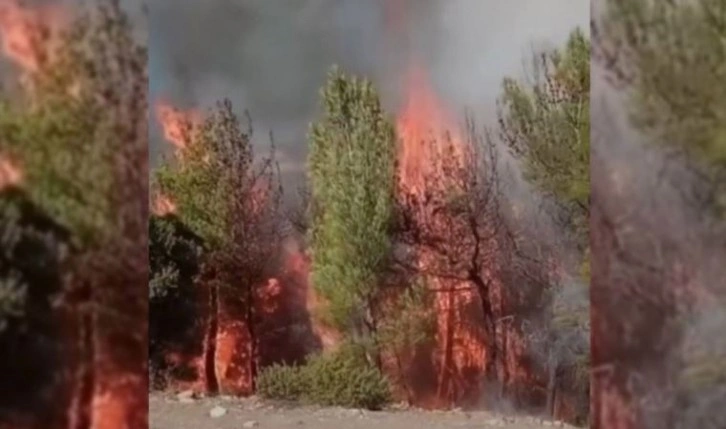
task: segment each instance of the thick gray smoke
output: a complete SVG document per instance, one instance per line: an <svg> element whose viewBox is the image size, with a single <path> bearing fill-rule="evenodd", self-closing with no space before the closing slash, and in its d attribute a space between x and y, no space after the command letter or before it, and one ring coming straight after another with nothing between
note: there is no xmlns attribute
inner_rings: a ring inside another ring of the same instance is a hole
<svg viewBox="0 0 726 429"><path fill-rule="evenodd" d="M561 0L544 2L537 0L500 1L496 0L298 0L158 0L150 3L150 91L152 100L164 99L183 107L207 108L222 97L229 97L239 111L249 108L259 142L264 144L268 131L273 131L285 165L291 170L299 169L304 158L306 126L314 118L318 102L318 89L324 82L326 72L335 62L346 70L372 78L382 92L385 104L394 110L401 92L401 84L409 54L416 53L431 74L436 91L458 112L467 107L491 116L502 76L520 73L523 55L529 52L532 43L560 44L575 26L588 26L589 4L580 0ZM163 146L155 123L152 127L152 162L157 162Z"/></svg>

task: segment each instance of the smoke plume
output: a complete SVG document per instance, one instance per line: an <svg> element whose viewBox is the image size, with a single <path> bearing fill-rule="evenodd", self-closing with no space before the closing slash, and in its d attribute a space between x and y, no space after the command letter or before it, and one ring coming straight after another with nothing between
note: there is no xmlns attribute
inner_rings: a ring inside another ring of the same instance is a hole
<svg viewBox="0 0 726 429"><path fill-rule="evenodd" d="M315 116L318 100L317 91L323 84L327 70L335 63L347 70L373 79L383 95L384 103L392 109L397 108L408 55L413 53L427 67L437 91L457 111L467 107L491 118L502 77L521 72L523 55L528 54L532 43L560 44L576 25L586 26L589 18L589 4L578 0L562 0L551 2L524 0L513 2L470 0L370 0L304 0L293 2L250 0L159 0L150 4L150 92L152 100L163 99L183 108L206 108L221 97L229 97L238 111L250 109L258 143L265 144L268 131L272 131L287 171L299 173L304 157L307 125ZM152 163L158 162L163 146L158 127L154 123L151 143Z"/></svg>

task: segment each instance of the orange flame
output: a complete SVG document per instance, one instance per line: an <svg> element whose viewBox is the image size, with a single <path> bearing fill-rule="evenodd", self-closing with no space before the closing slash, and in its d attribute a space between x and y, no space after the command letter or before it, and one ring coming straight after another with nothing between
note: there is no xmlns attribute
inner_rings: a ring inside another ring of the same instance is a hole
<svg viewBox="0 0 726 429"><path fill-rule="evenodd" d="M152 213L158 216L163 216L176 213L177 208L175 203L168 197L159 193L154 200L152 207Z"/></svg>
<svg viewBox="0 0 726 429"><path fill-rule="evenodd" d="M441 162L446 155L445 151L448 147L456 150L461 147L462 140L454 123L447 111L443 110L443 103L439 100L431 86L424 70L415 65L410 68L409 77L407 81L407 97L403 108L397 119L397 129L400 141L399 153L400 173L403 186L410 192L420 192L423 188L425 179L430 175L441 171Z"/></svg>
<svg viewBox="0 0 726 429"><path fill-rule="evenodd" d="M197 111L192 110L184 111L173 106L165 102L159 102L156 107L156 114L163 130L164 138L181 152L189 146L194 128L200 123L201 117Z"/></svg>
<svg viewBox="0 0 726 429"><path fill-rule="evenodd" d="M0 155L0 190L8 187L20 185L23 179L23 173L19 166L8 158Z"/></svg>
<svg viewBox="0 0 726 429"><path fill-rule="evenodd" d="M398 116L396 126L399 139L398 163L400 182L399 192L403 195L418 195L434 186L445 186L452 177L445 167L455 167L463 161L464 141L452 116L434 90L424 69L413 61L406 79L406 99ZM480 386L473 379L471 371L482 374L487 360L492 358L485 348L485 333L481 328L483 315L474 303L477 299L477 292L472 284L435 277L428 279L432 287L446 292L436 294L435 304L436 320L435 344L432 356L437 374L428 373L427 377L436 376L434 383L436 391L431 398L427 392L415 401L437 407L451 405L466 397L477 397ZM437 256L422 248L417 251L418 266L425 270L427 266L435 266ZM423 222L433 222L432 228L448 228L447 223L427 216L426 208L422 206L423 213L415 214Z"/></svg>
<svg viewBox="0 0 726 429"><path fill-rule="evenodd" d="M25 71L31 73L37 72L45 60L49 50L49 45L56 29L62 22L62 12L57 5L54 7L48 6L32 9L21 5L20 0L3 0L0 4L0 35L2 52Z"/></svg>

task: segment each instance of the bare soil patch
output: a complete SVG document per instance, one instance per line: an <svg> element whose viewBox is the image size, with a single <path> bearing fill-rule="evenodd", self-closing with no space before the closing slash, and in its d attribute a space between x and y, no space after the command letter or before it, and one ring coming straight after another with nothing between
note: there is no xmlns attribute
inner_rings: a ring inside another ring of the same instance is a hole
<svg viewBox="0 0 726 429"><path fill-rule="evenodd" d="M534 417L515 417L480 411L426 411L414 409L394 409L376 412L337 408L324 408L265 402L255 398L239 398L221 397L196 399L168 394L153 393L149 398L149 416L151 429L211 429L272 428L277 429L300 428L329 429L437 429L463 428L478 429L493 427L500 427L512 429L539 429L545 427L574 428L560 422L555 422ZM210 414L223 414L215 417Z"/></svg>

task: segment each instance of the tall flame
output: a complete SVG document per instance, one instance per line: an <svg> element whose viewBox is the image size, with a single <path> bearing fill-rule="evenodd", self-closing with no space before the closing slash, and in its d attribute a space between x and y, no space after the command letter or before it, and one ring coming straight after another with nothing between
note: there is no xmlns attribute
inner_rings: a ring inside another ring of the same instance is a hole
<svg viewBox="0 0 726 429"><path fill-rule="evenodd" d="M176 211L176 204L168 197L162 194L157 194L152 204L152 213L158 216L163 216L175 213Z"/></svg>
<svg viewBox="0 0 726 429"><path fill-rule="evenodd" d="M0 154L0 190L13 186L18 186L22 182L23 174L19 166L8 158Z"/></svg>
<svg viewBox="0 0 726 429"><path fill-rule="evenodd" d="M414 62L410 68L406 82L406 100L397 120L397 129L400 141L399 152L399 165L402 184L410 192L420 192L425 185L424 180L430 175L440 173L441 163L449 154L445 153L448 148L456 150L461 148L462 140L455 123L434 91L424 69Z"/></svg>
<svg viewBox="0 0 726 429"><path fill-rule="evenodd" d="M50 6L31 8L23 6L19 0L1 0L0 5L0 43L3 53L26 72L33 73L38 71L49 53L49 45L55 30L62 22L62 10L57 6Z"/></svg>
<svg viewBox="0 0 726 429"><path fill-rule="evenodd" d="M200 122L200 116L198 112L193 110L185 111L175 107L168 103L164 102L159 102L156 106L156 112L157 118L163 129L164 138L170 143L176 147L178 151L182 151L187 148L190 143L194 127Z"/></svg>

